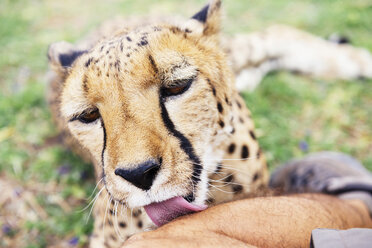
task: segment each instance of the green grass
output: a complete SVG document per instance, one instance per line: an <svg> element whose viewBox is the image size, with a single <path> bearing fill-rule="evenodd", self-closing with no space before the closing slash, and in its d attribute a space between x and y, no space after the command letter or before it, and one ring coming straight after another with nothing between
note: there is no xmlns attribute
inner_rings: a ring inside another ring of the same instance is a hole
<svg viewBox="0 0 372 248"><path fill-rule="evenodd" d="M154 1L146 0L130 0L92 1L72 0L61 1L53 0L2 0L0 13L0 177L15 180L25 187L37 186L43 190L34 192L36 201L45 211L46 217L11 226L12 232L0 234L0 246L6 246L9 239L21 237L27 247L45 247L59 240L69 241L77 236L80 246L86 245L92 226L92 220L85 222L88 211L78 212L87 204L86 199L92 192L95 184L91 167L62 147L49 142L57 135L44 99L47 67L46 52L49 44L58 40L76 41L102 21L117 15L142 14L173 14L190 16L205 4L202 0L181 1L169 0ZM357 157L372 171L372 94L371 81L325 81L279 72L268 76L254 93L244 93L244 97L253 114L258 129L257 133L271 168L291 158L301 156L312 151L327 150L342 151ZM227 34L257 30L274 23L289 24L322 36L337 32L350 36L354 45L366 47L372 52L372 34L370 30L372 23L372 0L339 1L329 0L304 0L300 1L282 0L225 0L226 14L224 29ZM0 215L0 226L8 225L7 216ZM65 208L61 201L70 207Z"/></svg>

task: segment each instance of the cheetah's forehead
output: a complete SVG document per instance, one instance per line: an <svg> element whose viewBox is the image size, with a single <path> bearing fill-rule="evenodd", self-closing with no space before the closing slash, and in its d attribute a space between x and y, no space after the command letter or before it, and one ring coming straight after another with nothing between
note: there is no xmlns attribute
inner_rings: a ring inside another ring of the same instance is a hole
<svg viewBox="0 0 372 248"><path fill-rule="evenodd" d="M95 69L95 65L99 68L111 70L112 71L117 70L127 72L131 64L138 63L137 55L148 51L149 47L149 40L155 40L164 32L164 28L157 26L147 26L131 30L126 30L111 38L103 40L97 44L95 46L92 50L81 59L85 61L85 67L91 69Z"/></svg>
<svg viewBox="0 0 372 248"><path fill-rule="evenodd" d="M195 77L198 71L192 56L195 52L188 42L186 42L181 34L183 33L180 29L170 26L159 26L149 26L122 33L110 39L102 41L81 58L77 66L85 69L79 71L84 73L80 74L81 81L92 81L101 83L105 81L112 81L113 77L117 81L128 81L129 77L132 82L146 81L150 80L155 75L150 73L156 71L157 76L161 77L162 81L170 84L174 81L191 78Z"/></svg>

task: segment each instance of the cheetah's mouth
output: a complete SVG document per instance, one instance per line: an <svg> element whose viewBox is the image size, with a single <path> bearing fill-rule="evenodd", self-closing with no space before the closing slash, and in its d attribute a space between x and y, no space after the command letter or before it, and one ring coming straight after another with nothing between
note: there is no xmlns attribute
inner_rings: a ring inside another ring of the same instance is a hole
<svg viewBox="0 0 372 248"><path fill-rule="evenodd" d="M175 197L164 201L152 203L143 207L150 218L158 227L163 225L167 223L180 216L204 210L208 207L206 205L200 206L195 205L189 202L182 197Z"/></svg>

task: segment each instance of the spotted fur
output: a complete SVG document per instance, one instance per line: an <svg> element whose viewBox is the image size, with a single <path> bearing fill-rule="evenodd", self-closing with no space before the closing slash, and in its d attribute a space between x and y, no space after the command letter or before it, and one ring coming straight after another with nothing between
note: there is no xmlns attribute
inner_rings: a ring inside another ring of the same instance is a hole
<svg viewBox="0 0 372 248"><path fill-rule="evenodd" d="M160 18L141 20L119 20L106 24L87 39L75 45L64 42L52 44L48 53L49 63L52 70L48 97L54 119L60 129L65 143L88 161L93 162L97 178L99 192L94 200L94 230L91 240L91 247L119 247L131 234L155 227L141 207L152 202L165 200L175 196L183 196L194 203L211 205L246 197L265 189L269 177L264 156L258 144L251 115L235 87L234 72L241 79L243 71L264 66L275 58L293 59L290 52L271 53L270 46L281 29L291 33L297 43L303 33L294 29L284 27L246 36L233 38L230 43L219 38L221 1L214 0L189 20ZM150 189L145 191L128 182L114 173L117 168L135 169L137 165L149 159L161 161L161 166ZM162 94L162 89L173 86L186 81L192 81L191 86L179 96L169 96ZM81 114L98 110L101 117L90 123L81 122ZM362 51L353 50L355 60L362 69L369 59L360 62ZM323 44L312 36L307 36L310 43ZM233 67L233 72L228 65L228 59ZM304 59L305 64L315 62ZM334 48L341 53L344 48ZM245 49L238 52L239 46ZM291 65L284 68L290 70Z"/></svg>

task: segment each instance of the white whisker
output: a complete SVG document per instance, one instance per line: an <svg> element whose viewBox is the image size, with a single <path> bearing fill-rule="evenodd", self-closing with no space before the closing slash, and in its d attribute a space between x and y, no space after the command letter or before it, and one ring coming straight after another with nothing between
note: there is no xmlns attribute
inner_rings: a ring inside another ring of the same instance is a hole
<svg viewBox="0 0 372 248"><path fill-rule="evenodd" d="M94 200L93 204L92 205L88 215L86 219L86 223L88 222L89 218L90 217L96 203L100 195L104 189L104 187L102 187L102 189L98 192L93 200Z"/></svg>
<svg viewBox="0 0 372 248"><path fill-rule="evenodd" d="M221 187L225 187L231 185L239 185L247 187L248 187L252 186L250 184L246 184L234 182L228 182L217 180L210 179L209 181L211 181L216 183L220 183L223 184L218 186L216 185L214 186Z"/></svg>
<svg viewBox="0 0 372 248"><path fill-rule="evenodd" d="M255 158L250 157L248 158L240 159L236 158L238 159L231 158L233 159L205 159L205 161L214 161L218 162L225 161L247 161L255 159Z"/></svg>
<svg viewBox="0 0 372 248"><path fill-rule="evenodd" d="M96 197L94 197L89 203L87 206L82 209L77 211L79 213L84 211L89 208L89 207L94 201ZM96 188L102 179L97 183L97 184L92 193L87 199L90 199L91 197L94 193L96 189Z"/></svg>
<svg viewBox="0 0 372 248"><path fill-rule="evenodd" d="M208 185L209 185L217 190L218 190L225 193L229 194L233 194L235 192L231 192L225 191L213 185L208 183Z"/></svg>
<svg viewBox="0 0 372 248"><path fill-rule="evenodd" d="M105 212L103 223L103 228L102 233L103 231L103 237L105 237L104 232L105 234L105 224L107 212L107 210L112 198L111 199L111 195L109 199L107 199L107 202ZM108 194L107 195L108 197Z"/></svg>
<svg viewBox="0 0 372 248"><path fill-rule="evenodd" d="M241 170L236 168L232 165L226 165L222 164L222 169L230 170L238 172L244 175L252 176L252 173L251 173L247 171ZM217 174L219 174L214 172L216 171L209 170L205 168L203 169L207 170L210 173ZM226 174L226 171L225 172Z"/></svg>
<svg viewBox="0 0 372 248"><path fill-rule="evenodd" d="M98 187L98 185L102 182L103 178L103 176L97 183L91 194L87 199L90 199L94 194L94 193Z"/></svg>

